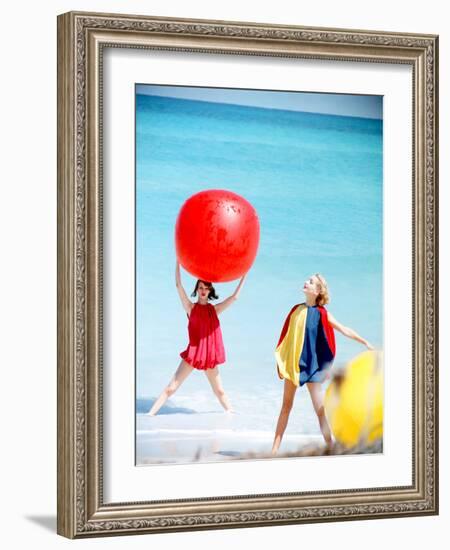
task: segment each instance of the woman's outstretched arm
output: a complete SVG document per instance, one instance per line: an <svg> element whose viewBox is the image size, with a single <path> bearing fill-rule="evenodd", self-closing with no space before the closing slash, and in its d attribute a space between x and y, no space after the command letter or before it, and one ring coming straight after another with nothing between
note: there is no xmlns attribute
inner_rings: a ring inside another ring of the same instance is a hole
<svg viewBox="0 0 450 550"><path fill-rule="evenodd" d="M245 274L240 280L239 284L235 290L232 295L216 305L215 304L216 312L218 315L222 312L234 302L236 301L239 295L241 290L247 274Z"/></svg>
<svg viewBox="0 0 450 550"><path fill-rule="evenodd" d="M180 266L177 259L176 266L175 275L176 285L183 307L189 316L192 309L193 303L189 299L182 285L181 281Z"/></svg>
<svg viewBox="0 0 450 550"><path fill-rule="evenodd" d="M369 349L375 349L368 341L363 338L352 329L343 325L336 320L328 311L328 320L332 327L333 327L347 337L355 340L366 346Z"/></svg>

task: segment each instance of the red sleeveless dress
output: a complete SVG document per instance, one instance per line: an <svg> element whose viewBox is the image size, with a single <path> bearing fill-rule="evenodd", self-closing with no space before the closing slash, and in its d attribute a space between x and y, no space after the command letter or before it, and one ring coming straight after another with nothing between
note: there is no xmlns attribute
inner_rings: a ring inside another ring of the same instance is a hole
<svg viewBox="0 0 450 550"><path fill-rule="evenodd" d="M213 368L217 365L225 362L225 353L219 319L214 306L208 303L203 305L196 302L191 311L188 325L189 343L186 349L179 354L188 364L197 369L202 370Z"/></svg>

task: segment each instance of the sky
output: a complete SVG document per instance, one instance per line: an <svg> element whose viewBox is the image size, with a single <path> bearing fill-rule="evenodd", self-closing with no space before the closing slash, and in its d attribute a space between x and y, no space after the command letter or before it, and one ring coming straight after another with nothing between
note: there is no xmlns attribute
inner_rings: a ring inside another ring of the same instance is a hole
<svg viewBox="0 0 450 550"><path fill-rule="evenodd" d="M202 87L168 86L136 84L136 93L141 94L188 99L221 103L227 103L257 107L347 116L377 119L382 119L382 96L346 94L331 94L317 93L231 89Z"/></svg>

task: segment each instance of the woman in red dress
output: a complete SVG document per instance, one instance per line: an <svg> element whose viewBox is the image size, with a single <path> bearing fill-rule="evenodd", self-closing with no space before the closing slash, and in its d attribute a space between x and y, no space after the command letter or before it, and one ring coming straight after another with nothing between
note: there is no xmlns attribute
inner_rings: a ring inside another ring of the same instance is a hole
<svg viewBox="0 0 450 550"><path fill-rule="evenodd" d="M227 412L233 412L228 398L223 388L219 373L218 365L225 362L225 353L218 316L238 298L240 292L246 276L242 277L236 289L232 295L223 301L215 305L209 303L209 300L218 298L212 283L198 279L192 296L195 297L198 293L198 300L193 303L187 296L181 282L180 267L177 260L176 267L176 285L181 301L189 320L188 326L189 340L188 346L180 355L182 359L175 373L169 383L155 402L147 414L153 417L169 397L173 395L190 373L195 369L204 371L210 383L214 393Z"/></svg>

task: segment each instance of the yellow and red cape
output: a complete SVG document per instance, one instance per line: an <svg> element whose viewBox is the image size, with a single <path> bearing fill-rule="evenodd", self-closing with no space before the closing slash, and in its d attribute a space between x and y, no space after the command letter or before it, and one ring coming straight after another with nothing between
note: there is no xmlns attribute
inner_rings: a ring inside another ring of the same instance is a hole
<svg viewBox="0 0 450 550"><path fill-rule="evenodd" d="M305 330L307 323L308 307L305 303L294 305L290 311L284 323L278 343L275 351L275 355L278 375L280 379L288 379L298 387L300 383L300 360L305 340ZM334 358L336 350L334 331L328 320L328 315L326 309L322 306L316 306L320 313L320 319L316 344L317 365L319 370L325 369L331 363Z"/></svg>

